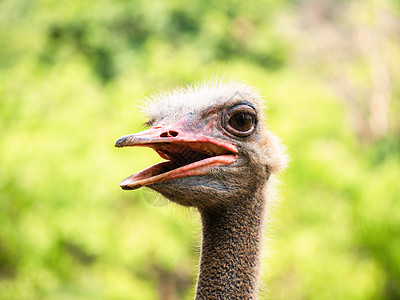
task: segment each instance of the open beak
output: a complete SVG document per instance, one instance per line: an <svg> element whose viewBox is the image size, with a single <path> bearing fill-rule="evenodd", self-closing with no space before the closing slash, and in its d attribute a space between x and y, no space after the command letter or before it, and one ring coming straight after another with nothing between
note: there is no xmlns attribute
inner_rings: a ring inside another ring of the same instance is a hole
<svg viewBox="0 0 400 300"><path fill-rule="evenodd" d="M234 144L218 139L210 137L202 132L188 132L180 122L171 125L163 126L156 126L144 131L134 134L126 135L118 139L115 144L116 147L140 146L152 148L166 161L153 165L124 179L120 184L121 188L126 190L135 189L153 184L184 177L204 175L212 168L231 164L238 159L238 149Z"/></svg>

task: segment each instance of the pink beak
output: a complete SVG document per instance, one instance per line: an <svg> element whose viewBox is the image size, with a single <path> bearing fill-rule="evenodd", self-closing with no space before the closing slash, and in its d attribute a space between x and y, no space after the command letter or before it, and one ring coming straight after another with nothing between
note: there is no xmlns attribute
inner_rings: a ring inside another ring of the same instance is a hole
<svg viewBox="0 0 400 300"><path fill-rule="evenodd" d="M123 189L135 189L145 186L183 177L205 175L212 168L230 164L237 160L238 156L238 149L234 144L226 141L208 136L204 133L205 127L196 132L189 131L185 128L186 123L184 118L174 124L162 126L156 126L144 131L137 133L123 136L116 141L115 146L119 147L138 146L149 147L153 149L163 158L168 160L157 164L130 176L121 182L120 185Z"/></svg>

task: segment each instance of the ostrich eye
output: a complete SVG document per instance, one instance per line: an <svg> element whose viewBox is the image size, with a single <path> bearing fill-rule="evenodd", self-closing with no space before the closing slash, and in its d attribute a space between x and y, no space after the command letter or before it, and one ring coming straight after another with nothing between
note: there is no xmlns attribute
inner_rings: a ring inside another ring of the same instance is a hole
<svg viewBox="0 0 400 300"><path fill-rule="evenodd" d="M238 105L233 107L227 111L224 117L224 126L227 131L232 134L243 137L252 134L255 129L257 121L257 116L255 110L251 107L247 105Z"/></svg>
<svg viewBox="0 0 400 300"><path fill-rule="evenodd" d="M249 131L252 127L254 122L254 119L252 115L248 113L244 112L239 112L231 116L231 117L228 122L231 127L236 130L241 132L245 132Z"/></svg>

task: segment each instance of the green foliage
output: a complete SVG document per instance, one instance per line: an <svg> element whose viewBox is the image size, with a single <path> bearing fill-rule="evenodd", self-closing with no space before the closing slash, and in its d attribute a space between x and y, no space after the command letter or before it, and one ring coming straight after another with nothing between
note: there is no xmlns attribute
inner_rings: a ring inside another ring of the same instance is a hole
<svg viewBox="0 0 400 300"><path fill-rule="evenodd" d="M315 28L305 28L305 37L297 32L301 26L292 25L313 1L191 1L190 5L182 1L56 1L2 0L0 7L0 299L158 299L167 294L174 299L192 299L200 235L198 215L158 201L154 206L156 195L146 190L121 191L117 185L123 178L160 159L149 149L114 149L113 144L119 136L140 130L145 120L137 106L153 92L197 81L221 73L233 74L259 88L268 101L268 123L288 147L291 155L290 167L282 176L282 203L273 226L275 233L267 262L269 279L261 283L262 290L268 287L270 299L398 299L400 295L400 190L399 87L392 85L391 121L388 133L377 138L358 130L351 118L364 112L359 99L367 98L364 90L371 85L369 69L360 56L341 65L342 56L330 60L313 48L323 37L308 44ZM323 1L340 12L345 4L353 19L361 19L378 9L374 0L366 8L358 1ZM354 104L332 87L338 86L337 75L355 77L354 84L360 91ZM326 15L332 27L350 26L341 13ZM392 60L394 65L400 61L400 47L391 40ZM345 54L354 55L355 50L344 43ZM393 15L398 16L388 1L382 1ZM393 67L393 80L400 76ZM313 17L305 13L307 22Z"/></svg>

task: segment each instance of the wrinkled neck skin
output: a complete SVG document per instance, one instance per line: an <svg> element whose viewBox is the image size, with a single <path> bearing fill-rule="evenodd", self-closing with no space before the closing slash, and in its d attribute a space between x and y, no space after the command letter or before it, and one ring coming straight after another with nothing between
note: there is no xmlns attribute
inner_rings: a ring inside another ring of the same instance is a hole
<svg viewBox="0 0 400 300"><path fill-rule="evenodd" d="M216 212L215 210L200 210L202 225L202 251L200 261L200 267L195 300L216 299L256 299L261 259L261 251L263 240L265 207L266 209L265 186L254 192L251 196L238 202L232 203Z"/></svg>

